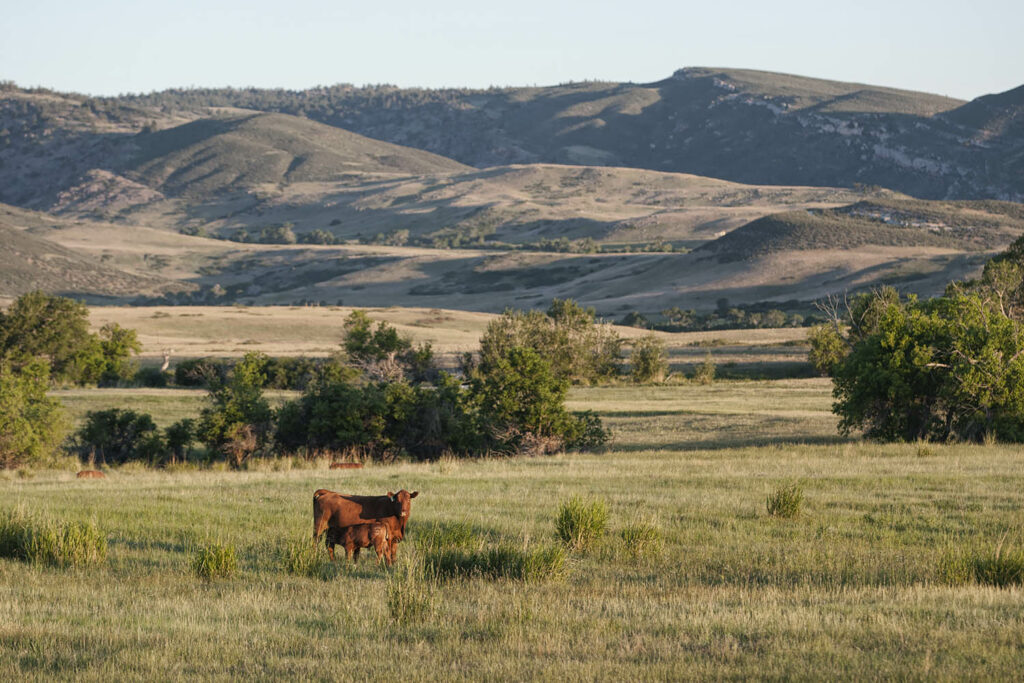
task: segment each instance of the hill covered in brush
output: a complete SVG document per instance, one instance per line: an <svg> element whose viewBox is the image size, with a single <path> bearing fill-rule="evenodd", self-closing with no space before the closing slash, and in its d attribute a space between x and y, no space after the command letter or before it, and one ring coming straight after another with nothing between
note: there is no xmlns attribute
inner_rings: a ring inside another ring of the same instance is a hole
<svg viewBox="0 0 1024 683"><path fill-rule="evenodd" d="M117 105L190 112L217 105L296 114L376 138L437 153L476 167L541 162L625 166L702 175L755 184L850 186L856 183L882 186L925 198L995 198L1020 200L1024 195L1024 178L1002 170L1024 150L1024 136L1005 120L1019 120L1021 105L1015 91L967 102L930 94L742 69L686 68L661 81L646 84L588 82L547 87L431 90L339 85L300 91L248 89L180 89L117 99Z"/></svg>

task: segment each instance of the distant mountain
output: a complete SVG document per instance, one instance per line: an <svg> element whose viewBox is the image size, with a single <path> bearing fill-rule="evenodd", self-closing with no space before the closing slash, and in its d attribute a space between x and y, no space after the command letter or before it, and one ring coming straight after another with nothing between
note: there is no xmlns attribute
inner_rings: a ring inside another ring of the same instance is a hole
<svg viewBox="0 0 1024 683"><path fill-rule="evenodd" d="M583 83L548 87L477 90L432 90L339 86L301 91L245 89L179 90L111 100L115 105L188 112L219 105L297 114L376 138L437 153L476 167L539 162L624 166L696 174L755 184L850 186L856 183L886 187L923 198L988 198L1020 200L1024 197L1024 176L1003 169L1019 162L1024 143L1019 127L1022 108L1019 89L967 102L928 94L749 70L687 68L660 82L648 84L616 83Z"/></svg>

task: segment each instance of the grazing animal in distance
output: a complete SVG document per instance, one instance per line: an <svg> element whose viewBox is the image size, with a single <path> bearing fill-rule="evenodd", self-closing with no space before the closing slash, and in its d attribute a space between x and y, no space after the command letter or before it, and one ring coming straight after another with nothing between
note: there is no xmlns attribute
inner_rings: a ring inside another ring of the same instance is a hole
<svg viewBox="0 0 1024 683"><path fill-rule="evenodd" d="M410 492L403 489L396 493L389 492L384 496L369 496L341 494L324 489L315 491L313 498L313 508L314 526L313 537L314 543L318 542L321 535L328 529L341 529L393 517L396 521L390 541L392 546L404 537L404 532L411 510L411 500L418 495L418 491ZM328 544L329 557L334 560L333 546ZM392 547L392 558L395 551Z"/></svg>
<svg viewBox="0 0 1024 683"><path fill-rule="evenodd" d="M77 473L76 477L81 479L90 478L105 478L106 476L103 472L95 470L82 470Z"/></svg>
<svg viewBox="0 0 1024 683"><path fill-rule="evenodd" d="M397 518L389 517L382 520L336 529L328 529L326 533L326 541L333 558L333 548L335 544L341 544L345 549L347 558L354 563L358 561L359 553L362 548L374 547L379 563L382 559L389 567L393 561L394 533L397 529Z"/></svg>
<svg viewBox="0 0 1024 683"><path fill-rule="evenodd" d="M333 470L336 469L356 469L364 467L362 463L354 463L334 462L330 464L329 468Z"/></svg>

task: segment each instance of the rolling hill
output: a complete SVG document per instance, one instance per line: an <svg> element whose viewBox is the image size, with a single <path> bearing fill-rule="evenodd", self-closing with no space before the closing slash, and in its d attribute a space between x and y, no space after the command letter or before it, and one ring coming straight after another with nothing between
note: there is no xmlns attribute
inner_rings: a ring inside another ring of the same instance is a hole
<svg viewBox="0 0 1024 683"><path fill-rule="evenodd" d="M886 187L923 198L989 198L1019 200L1024 196L1024 178L1001 170L1020 155L1024 139L1018 130L1000 127L1007 117L1019 120L1021 106L1016 90L967 102L929 94L741 69L685 68L664 80L649 84L589 82L538 88L497 88L484 91L402 89L385 86L359 88L343 85L304 91L264 90L175 90L114 100L119 105L198 113L211 106L232 106L302 115L378 139L437 153L476 167L540 162L624 166L701 175L754 184L849 186L858 183ZM1002 112L993 118L977 114L994 107Z"/></svg>
<svg viewBox="0 0 1024 683"><path fill-rule="evenodd" d="M928 196L1018 196L1021 92L1013 91L965 103L930 95L752 71L687 69L655 85L584 83L547 88L433 91L338 87L301 92L245 90L164 92L145 97L101 98L0 87L0 196L18 206L0 207L5 252L0 295L9 297L35 287L119 303L404 305L486 311L545 305L553 297L572 297L611 317L632 310L649 313L671 306L710 308L722 297L736 303L801 300L887 283L925 295L940 293L948 281L974 275L986 258L1024 232L1024 208L997 200L918 199L868 184L877 182ZM287 227L299 239L335 244L256 244L240 239ZM460 161L340 129L337 124L424 148L446 151ZM707 168L730 181L671 169ZM737 183L736 179L767 178L772 184Z"/></svg>

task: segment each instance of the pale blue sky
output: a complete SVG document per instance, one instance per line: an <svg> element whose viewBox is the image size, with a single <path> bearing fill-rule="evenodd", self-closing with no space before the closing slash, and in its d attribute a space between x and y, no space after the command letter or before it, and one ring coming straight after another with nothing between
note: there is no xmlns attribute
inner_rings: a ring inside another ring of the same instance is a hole
<svg viewBox="0 0 1024 683"><path fill-rule="evenodd" d="M187 86L246 86L300 88L338 83L392 83L403 86L545 85L585 79L644 82L660 80L682 66L722 66L752 68L925 91L967 99L1024 85L1024 0L978 0L969 3L932 0L781 1L751 0L691 3L642 0L567 2L531 0L501 4L464 0L366 2L306 0L175 0L157 3L140 0L0 0L0 78L31 86L104 95Z"/></svg>

